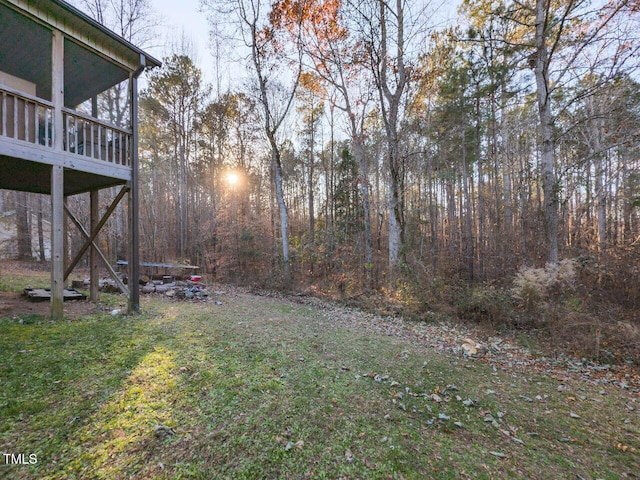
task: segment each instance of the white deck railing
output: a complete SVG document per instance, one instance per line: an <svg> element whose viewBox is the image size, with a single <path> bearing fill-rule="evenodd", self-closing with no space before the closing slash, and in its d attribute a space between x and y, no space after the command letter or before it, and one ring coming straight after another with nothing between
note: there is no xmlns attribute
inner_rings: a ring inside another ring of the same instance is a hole
<svg viewBox="0 0 640 480"><path fill-rule="evenodd" d="M129 131L103 121L99 121L90 116L64 107L63 112L64 121L65 151L123 166L131 167L131 145L132 135Z"/></svg>
<svg viewBox="0 0 640 480"><path fill-rule="evenodd" d="M63 129L60 133L63 137L63 150L68 153L102 161L116 165L131 167L132 134L130 130L124 129L68 108L62 108ZM0 90L0 136L35 144L54 148L57 133L54 128L54 105L50 102L3 86Z"/></svg>
<svg viewBox="0 0 640 480"><path fill-rule="evenodd" d="M0 91L0 135L6 137L46 146L53 147L54 143L53 118L54 107L51 102L2 87Z"/></svg>

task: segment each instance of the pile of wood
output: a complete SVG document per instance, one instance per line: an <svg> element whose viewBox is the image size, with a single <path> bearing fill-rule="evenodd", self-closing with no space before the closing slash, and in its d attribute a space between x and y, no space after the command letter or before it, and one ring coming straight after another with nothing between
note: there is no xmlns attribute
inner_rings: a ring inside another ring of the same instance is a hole
<svg viewBox="0 0 640 480"><path fill-rule="evenodd" d="M190 300L205 300L210 296L206 286L202 283L188 280L176 280L172 277L166 277L161 280L152 279L142 276L140 283L140 292L144 294L159 294L174 298ZM120 293L120 289L114 280L108 278L104 278L99 281L100 291L108 293ZM90 284L87 278L84 282L87 287Z"/></svg>
<svg viewBox="0 0 640 480"><path fill-rule="evenodd" d="M50 301L51 297L51 289L33 288L28 287L24 289L23 294L25 296L32 302ZM74 289L63 289L63 301L76 300L84 300L88 297Z"/></svg>
<svg viewBox="0 0 640 480"><path fill-rule="evenodd" d="M147 283L141 287L141 293L150 294L162 294L168 297L192 300L203 300L207 298L209 294L205 285L198 282L184 281L178 281L167 283L155 280Z"/></svg>

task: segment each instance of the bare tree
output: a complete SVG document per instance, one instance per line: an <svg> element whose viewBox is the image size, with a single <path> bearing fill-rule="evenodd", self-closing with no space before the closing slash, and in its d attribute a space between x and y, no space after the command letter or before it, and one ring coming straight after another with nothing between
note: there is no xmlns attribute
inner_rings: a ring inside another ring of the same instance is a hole
<svg viewBox="0 0 640 480"><path fill-rule="evenodd" d="M574 99L565 100L565 104L554 107L554 94L560 89L574 82L582 71L580 63L590 48L602 47L602 40L609 24L624 10L629 0L615 0L610 2L601 10L597 12L590 9L590 3L585 0L565 0L558 2L547 0L532 0L528 2L518 2L513 19L525 28L533 31L532 36L524 38L530 38L528 46L532 52L528 58L530 67L534 70L540 133L540 159L542 183L544 198L545 237L548 263L558 262L559 186L555 163L556 157L556 124L557 112L568 106Z"/></svg>
<svg viewBox="0 0 640 480"><path fill-rule="evenodd" d="M313 16L314 21L306 22L305 49L313 69L337 93L332 97L332 105L346 115L347 132L351 140L351 147L360 172L359 182L363 205L365 244L365 272L367 286L372 287L373 251L373 244L371 222L371 204L368 166L365 151L365 121L371 110L373 87L370 72L365 61L365 53L356 36L350 36L348 26L343 19L337 3L326 5L314 5L319 14Z"/></svg>
<svg viewBox="0 0 640 480"><path fill-rule="evenodd" d="M226 1L204 0L202 5L214 11L236 16L236 40L241 40L248 51L248 62L257 90L257 97L262 108L264 131L270 148L276 196L280 217L280 231L282 247L283 269L286 283L291 281L290 251L289 242L289 215L284 196L283 173L280 139L282 127L292 108L302 69L301 53L299 39L300 29L295 26L299 24L301 10L290 9L287 2L277 2L272 5L264 0L232 0Z"/></svg>

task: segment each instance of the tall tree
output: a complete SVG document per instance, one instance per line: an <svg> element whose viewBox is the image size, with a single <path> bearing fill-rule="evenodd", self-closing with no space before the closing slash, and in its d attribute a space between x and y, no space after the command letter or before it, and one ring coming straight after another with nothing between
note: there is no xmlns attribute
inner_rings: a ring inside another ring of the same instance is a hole
<svg viewBox="0 0 640 480"><path fill-rule="evenodd" d="M396 0L390 3L383 0L375 0L367 16L368 28L366 32L367 47L371 70L374 76L379 97L380 112L385 128L387 144L387 165L389 172L389 182L388 203L389 207L388 242L389 267L393 270L401 259L404 242L404 185L405 175L402 154L400 150L400 124L402 117L402 103L410 80L409 73L405 62L406 56L405 18L406 0Z"/></svg>
<svg viewBox="0 0 640 480"><path fill-rule="evenodd" d="M342 2L330 0L312 2L308 12L308 18L305 24L305 50L312 67L320 78L334 90L331 103L334 108L345 114L347 125L347 133L351 140L351 151L359 168L360 176L358 181L362 194L364 229L365 278L368 287L372 287L373 253L373 243L371 221L371 206L368 162L365 153L365 120L370 113L373 90L370 71L367 67L364 45L356 35L350 35L347 20L348 15Z"/></svg>
<svg viewBox="0 0 640 480"><path fill-rule="evenodd" d="M156 115L157 126L166 132L163 139L169 146L168 151L170 158L164 159L173 165L175 174L175 189L177 256L182 259L186 258L190 237L190 187L195 144L196 126L206 92L202 84L201 73L189 56L175 54L165 60L163 67L150 75L149 85L141 100L141 107L146 108Z"/></svg>
<svg viewBox="0 0 640 480"><path fill-rule="evenodd" d="M29 219L31 212L29 203L30 193L19 191L15 193L15 212L17 239L17 259L30 259L32 256L32 248L31 231Z"/></svg>
<svg viewBox="0 0 640 480"><path fill-rule="evenodd" d="M263 0L203 0L203 5L214 11L236 16L234 33L249 51L249 66L252 72L252 77L256 84L258 100L262 108L264 131L270 148L276 196L280 217L280 230L282 249L283 270L286 282L291 283L290 249L289 244L289 215L284 195L282 158L279 138L284 121L290 113L302 70L299 36L301 32L299 26L304 4L296 1L284 0L271 4Z"/></svg>
<svg viewBox="0 0 640 480"><path fill-rule="evenodd" d="M300 86L298 93L299 104L297 111L301 115L303 142L303 154L306 158L306 171L308 210L309 240L312 247L315 242L315 222L316 218L315 211L315 169L317 161L315 153L319 126L324 112L324 98L326 94L319 78L310 73L303 73L301 77Z"/></svg>
<svg viewBox="0 0 640 480"><path fill-rule="evenodd" d="M507 16L523 28L519 42L529 49L528 62L534 73L540 133L540 162L544 200L545 238L548 262L554 263L558 261L559 194L560 186L556 170L556 126L557 112L567 108L567 102L576 101L572 98L560 100L565 104L554 105L554 97L559 90L575 82L583 70L581 63L589 49L597 49L603 46L609 24L625 9L629 0L612 0L601 9L593 8L588 0L530 0L514 3Z"/></svg>

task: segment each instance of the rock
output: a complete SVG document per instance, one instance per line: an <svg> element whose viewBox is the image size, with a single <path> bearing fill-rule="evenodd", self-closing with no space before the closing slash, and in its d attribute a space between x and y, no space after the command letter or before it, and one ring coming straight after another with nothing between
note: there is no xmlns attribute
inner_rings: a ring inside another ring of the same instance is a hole
<svg viewBox="0 0 640 480"><path fill-rule="evenodd" d="M487 347L469 338L465 338L461 346L463 353L467 356L481 356L486 354L488 350Z"/></svg>
<svg viewBox="0 0 640 480"><path fill-rule="evenodd" d="M156 437L159 438L165 438L172 435L175 435L175 431L172 428L165 425L157 425L155 428L154 432Z"/></svg>

